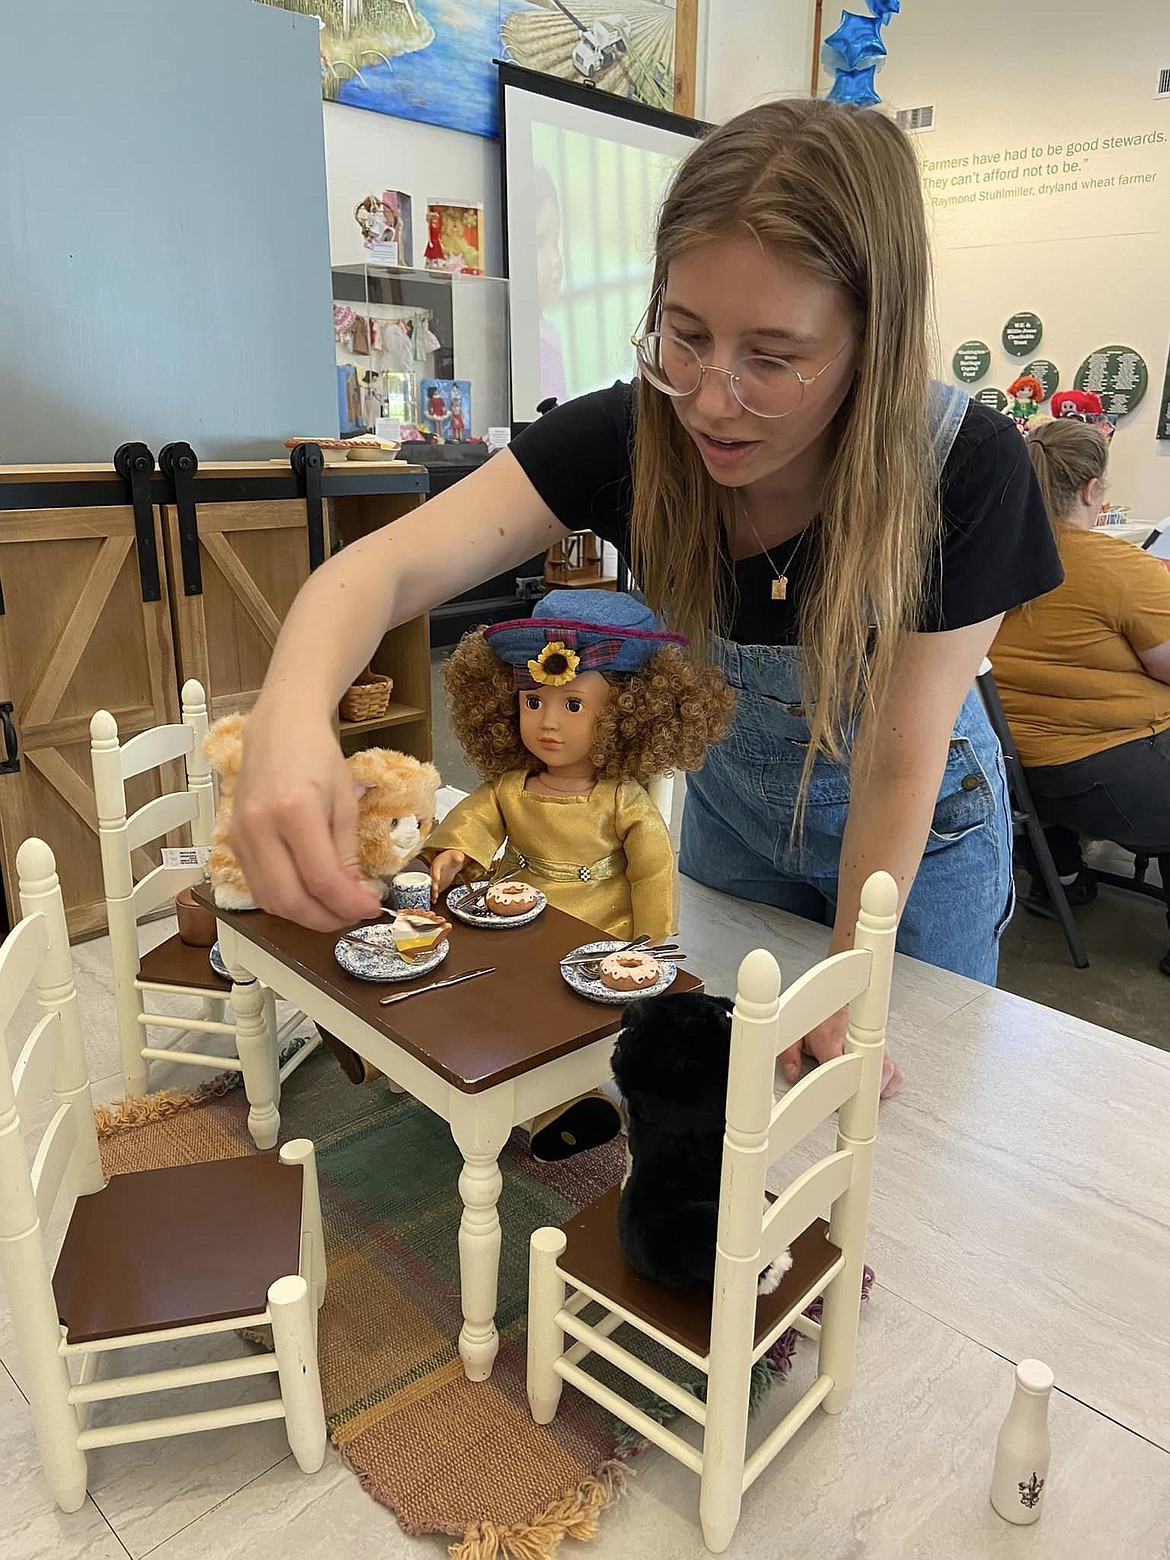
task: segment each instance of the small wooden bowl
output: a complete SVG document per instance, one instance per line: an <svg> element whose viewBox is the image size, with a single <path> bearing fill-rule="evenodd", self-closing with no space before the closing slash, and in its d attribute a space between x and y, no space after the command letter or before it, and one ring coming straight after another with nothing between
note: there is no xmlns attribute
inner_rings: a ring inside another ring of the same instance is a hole
<svg viewBox="0 0 1170 1560"><path fill-rule="evenodd" d="M179 938L187 946L211 948L217 940L217 922L213 911L196 901L189 888L183 890L176 896L175 903Z"/></svg>

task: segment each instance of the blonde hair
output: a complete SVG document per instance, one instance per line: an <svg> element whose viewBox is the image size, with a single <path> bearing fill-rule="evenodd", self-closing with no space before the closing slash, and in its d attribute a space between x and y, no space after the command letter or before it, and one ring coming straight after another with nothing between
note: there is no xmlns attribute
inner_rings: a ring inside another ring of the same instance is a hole
<svg viewBox="0 0 1170 1560"><path fill-rule="evenodd" d="M818 569L799 616L812 739L802 780L802 797L818 752L840 758L861 699L880 700L888 685L899 638L918 625L931 553L940 529L938 489L929 436L927 318L930 289L928 247L918 167L907 138L882 113L796 99L756 107L713 131L683 162L661 210L651 297L661 298L672 258L699 244L740 230L843 289L857 328L857 377L838 415L836 446L820 497ZM648 602L700 646L726 626L732 579L723 540L734 514L735 494L713 483L665 395L641 379L638 390L631 539L631 568Z"/></svg>
<svg viewBox="0 0 1170 1560"><path fill-rule="evenodd" d="M1057 419L1028 430L1025 439L1051 525L1058 540L1060 526L1067 523L1085 483L1104 478L1108 462L1109 447L1105 437L1093 426L1069 419Z"/></svg>

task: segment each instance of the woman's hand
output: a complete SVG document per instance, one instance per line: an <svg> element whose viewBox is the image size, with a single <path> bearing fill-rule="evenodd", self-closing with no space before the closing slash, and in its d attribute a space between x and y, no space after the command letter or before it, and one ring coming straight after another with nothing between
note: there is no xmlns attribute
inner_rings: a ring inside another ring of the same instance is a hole
<svg viewBox="0 0 1170 1560"><path fill-rule="evenodd" d="M791 1085L799 1079L802 1066L802 1053L812 1056L818 1064L832 1059L843 1054L846 1034L847 1010L843 1009L826 1021L809 1032L800 1043L792 1046L780 1054L779 1059L786 1081ZM902 1086L903 1076L901 1070L887 1052L883 1058L881 1097L886 1099L897 1093Z"/></svg>
<svg viewBox="0 0 1170 1560"><path fill-rule="evenodd" d="M357 792L329 723L276 707L265 710L259 703L249 719L229 838L257 906L310 928L325 931L378 915L381 907L374 890L363 882L356 856Z"/></svg>
<svg viewBox="0 0 1170 1560"><path fill-rule="evenodd" d="M457 850L449 849L437 853L431 864L431 877L432 899L437 899L450 887L464 870L469 857Z"/></svg>

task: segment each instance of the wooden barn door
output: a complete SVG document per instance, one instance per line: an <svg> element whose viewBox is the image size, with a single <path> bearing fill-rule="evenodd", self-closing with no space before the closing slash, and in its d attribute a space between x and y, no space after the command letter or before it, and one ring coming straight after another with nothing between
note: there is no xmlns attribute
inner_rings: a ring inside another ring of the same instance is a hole
<svg viewBox="0 0 1170 1560"><path fill-rule="evenodd" d="M105 913L89 755L89 721L99 707L110 710L124 736L179 718L166 577L157 583L160 600L145 601L138 562L133 511L129 505L6 512L0 522L0 716L0 853L9 918L19 918L15 854L24 837L43 836L56 854L71 935L91 934L105 926ZM130 789L133 807L150 798L155 777L142 777ZM161 558L161 541L155 516L157 558Z"/></svg>

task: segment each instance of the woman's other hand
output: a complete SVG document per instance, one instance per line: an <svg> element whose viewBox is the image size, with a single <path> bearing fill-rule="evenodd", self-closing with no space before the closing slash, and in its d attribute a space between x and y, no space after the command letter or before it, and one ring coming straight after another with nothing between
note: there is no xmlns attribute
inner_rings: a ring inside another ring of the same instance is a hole
<svg viewBox="0 0 1170 1560"><path fill-rule="evenodd" d="M803 1039L780 1054L779 1059L786 1081L792 1085L799 1079L802 1066L802 1055L811 1055L818 1064L844 1054L848 1010L843 1009L809 1032ZM887 1052L883 1058L881 1097L887 1099L899 1091L904 1080L901 1070Z"/></svg>

